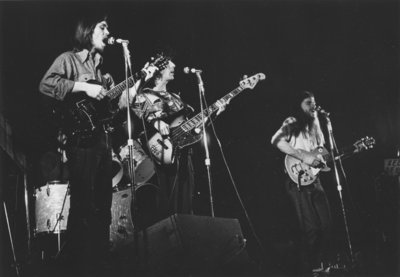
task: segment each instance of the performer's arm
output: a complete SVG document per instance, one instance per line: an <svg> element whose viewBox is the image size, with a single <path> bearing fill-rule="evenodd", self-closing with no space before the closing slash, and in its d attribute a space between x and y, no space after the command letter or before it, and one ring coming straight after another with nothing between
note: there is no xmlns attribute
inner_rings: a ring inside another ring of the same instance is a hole
<svg viewBox="0 0 400 277"><path fill-rule="evenodd" d="M72 65L73 63L69 55L65 53L56 58L56 59L45 74L41 81L39 85L39 91L44 94L57 99L58 100L63 100L69 93L80 92L84 92L90 97L101 99L105 96L105 91L101 85L93 84L85 83L87 82L74 81L74 77L73 74L74 70Z"/></svg>
<svg viewBox="0 0 400 277"><path fill-rule="evenodd" d="M313 155L295 148L290 145L289 140L292 130L291 125L295 121L288 122L289 119L287 119L282 126L273 136L271 140L271 144L278 148L282 153L289 155L298 159L304 163L311 166L317 166L322 162L318 158Z"/></svg>

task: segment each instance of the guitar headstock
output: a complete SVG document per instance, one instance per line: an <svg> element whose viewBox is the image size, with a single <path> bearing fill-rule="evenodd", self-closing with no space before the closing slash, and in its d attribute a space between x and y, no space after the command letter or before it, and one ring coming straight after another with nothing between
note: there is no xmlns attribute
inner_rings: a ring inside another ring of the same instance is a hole
<svg viewBox="0 0 400 277"><path fill-rule="evenodd" d="M367 150L373 148L373 147L375 144L375 139L373 137L369 137L367 136L357 141L354 145L355 146L357 150L356 150L357 152L363 150Z"/></svg>
<svg viewBox="0 0 400 277"><path fill-rule="evenodd" d="M165 56L162 54L157 54L155 58L153 57L151 58L151 62L147 62L146 64L142 70L146 75L145 79L146 81L153 77L156 71L161 71L167 67L170 60L170 58Z"/></svg>
<svg viewBox="0 0 400 277"><path fill-rule="evenodd" d="M158 70L161 71L167 67L169 62L172 59L169 57L165 57L163 53L158 53L155 58L152 58L150 65L153 66L157 67Z"/></svg>
<svg viewBox="0 0 400 277"><path fill-rule="evenodd" d="M259 73L240 81L240 84L241 88L245 89L250 88L248 89L253 89L260 80L264 80L266 78L264 73Z"/></svg>

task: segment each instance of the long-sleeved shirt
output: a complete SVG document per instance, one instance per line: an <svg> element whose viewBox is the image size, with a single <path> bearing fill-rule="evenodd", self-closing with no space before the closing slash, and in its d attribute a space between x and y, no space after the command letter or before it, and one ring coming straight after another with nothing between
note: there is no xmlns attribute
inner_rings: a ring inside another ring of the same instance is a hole
<svg viewBox="0 0 400 277"><path fill-rule="evenodd" d="M85 49L78 52L71 51L65 52L58 56L45 74L40 83L39 87L39 91L44 94L57 99L58 100L63 100L70 92L71 94L75 82L86 82L92 80L96 80L105 87L109 88L113 86L114 82L110 74L103 75L101 71L102 60L102 56L98 53L94 56L94 60L90 58L90 54L88 50Z"/></svg>
<svg viewBox="0 0 400 277"><path fill-rule="evenodd" d="M169 119L172 119L175 115L183 113L186 115L190 112L193 112L193 108L183 102L180 97L176 94L164 91L156 91L149 89L144 89L142 93L137 95L136 100L133 106L133 110L140 118L143 117L149 124L158 119L165 120L168 124Z"/></svg>

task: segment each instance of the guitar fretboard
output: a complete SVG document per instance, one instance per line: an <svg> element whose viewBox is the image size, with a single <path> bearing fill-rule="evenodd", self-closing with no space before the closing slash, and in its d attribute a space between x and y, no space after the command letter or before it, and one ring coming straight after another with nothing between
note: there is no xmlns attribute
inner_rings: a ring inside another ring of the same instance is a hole
<svg viewBox="0 0 400 277"><path fill-rule="evenodd" d="M119 96L126 88L126 81L123 81L111 89L107 92L107 96L111 99L113 99ZM132 76L128 78L128 86L129 88L133 86L134 84L134 80L133 76Z"/></svg>
<svg viewBox="0 0 400 277"><path fill-rule="evenodd" d="M213 104L203 111L203 113L200 113L195 116L181 125L180 128L181 128L186 132L188 132L194 128L198 127L202 123L202 119L208 117L219 109L219 107L217 103L218 101ZM245 89L241 88L243 87L237 87L237 88L233 90L219 100L223 103L225 103L236 96Z"/></svg>

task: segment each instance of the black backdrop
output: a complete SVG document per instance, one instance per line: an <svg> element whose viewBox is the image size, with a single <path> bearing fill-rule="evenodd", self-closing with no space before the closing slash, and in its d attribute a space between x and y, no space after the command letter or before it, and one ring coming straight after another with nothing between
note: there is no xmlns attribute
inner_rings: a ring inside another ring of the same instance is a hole
<svg viewBox="0 0 400 277"><path fill-rule="evenodd" d="M343 163L350 183L344 190L350 215L351 233L357 249L375 249L377 237L383 227L377 225L382 206L377 200L377 185L383 170L383 159L394 157L400 145L399 74L399 6L397 1L201 1L61 2L26 2L0 2L1 24L1 80L0 109L12 126L15 142L27 156L31 167L30 187L42 186L39 162L41 155L53 147L55 130L37 88L41 78L56 56L62 52L70 49L76 19L94 8L108 13L111 35L128 39L134 71L139 70L150 57L161 50L173 52L177 64L176 79L171 85L175 91L181 91L184 99L198 110L199 104L196 79L181 72L184 66L201 68L207 96L210 104L236 87L242 75L263 72L268 78L251 90L246 90L233 101L214 123L238 189L264 247L273 250L272 241L287 241L287 231L291 219L280 184L282 176L282 155L271 147L269 139L287 115L291 95L302 88L315 92L319 104L330 112L337 144L345 145L367 135L375 137L377 145L374 149L354 157ZM216 216L239 218L246 235L256 250L255 242L225 168L215 139L211 137L212 174ZM196 183L197 187L196 208L198 214L209 215L207 177L204 165L204 152L200 144L195 147ZM124 79L124 66L122 52L119 46L108 47L104 65L118 83ZM339 244L345 245L341 213L332 174L325 174L326 184L336 217L336 233ZM390 228L397 228L397 196L389 193L386 203L389 207ZM395 185L389 183L383 188L392 190ZM392 235L392 242L397 242L397 236Z"/></svg>

